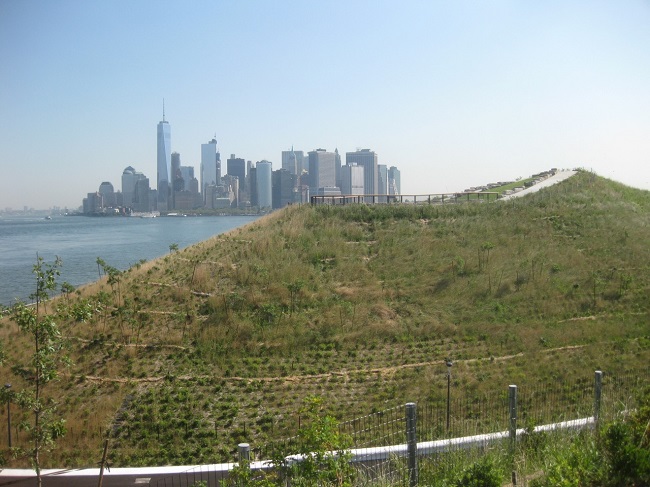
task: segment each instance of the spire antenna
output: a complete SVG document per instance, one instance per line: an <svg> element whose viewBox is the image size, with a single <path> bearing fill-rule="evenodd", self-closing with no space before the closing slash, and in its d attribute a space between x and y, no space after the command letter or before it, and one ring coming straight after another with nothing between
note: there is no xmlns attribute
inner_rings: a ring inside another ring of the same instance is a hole
<svg viewBox="0 0 650 487"><path fill-rule="evenodd" d="M165 120L165 108L164 97L163 100L163 123Z"/></svg>

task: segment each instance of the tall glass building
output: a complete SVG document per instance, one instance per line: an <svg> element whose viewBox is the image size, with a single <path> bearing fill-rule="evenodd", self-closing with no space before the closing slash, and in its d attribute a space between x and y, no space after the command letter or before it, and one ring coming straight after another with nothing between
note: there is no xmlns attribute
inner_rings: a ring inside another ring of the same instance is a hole
<svg viewBox="0 0 650 487"><path fill-rule="evenodd" d="M309 165L310 193L315 194L322 188L331 188L336 187L336 153L329 152L324 149L317 149L308 153Z"/></svg>
<svg viewBox="0 0 650 487"><path fill-rule="evenodd" d="M397 195L401 194L401 185L400 172L397 167L391 166L388 171L389 190L389 194L397 194Z"/></svg>
<svg viewBox="0 0 650 487"><path fill-rule="evenodd" d="M219 184L219 180L217 166L217 141L214 137L209 143L201 144L201 193L205 196L207 187Z"/></svg>
<svg viewBox="0 0 650 487"><path fill-rule="evenodd" d="M342 166L341 171L342 180L341 193L344 195L364 195L364 167L355 163L352 163Z"/></svg>
<svg viewBox="0 0 650 487"><path fill-rule="evenodd" d="M256 163L256 169L257 195L258 198L257 205L260 208L272 208L272 164L268 161L264 160Z"/></svg>
<svg viewBox="0 0 650 487"><path fill-rule="evenodd" d="M379 193L378 168L378 159L377 154L369 149L363 149L353 152L346 152L346 164L356 163L364 168L364 194L371 195Z"/></svg>
<svg viewBox="0 0 650 487"><path fill-rule="evenodd" d="M158 123L157 130L157 207L158 211L164 211L168 210L169 180L169 170L171 163L171 136L169 123L165 121L164 108L163 104L163 120Z"/></svg>
<svg viewBox="0 0 650 487"><path fill-rule="evenodd" d="M306 169L304 161L304 151L294 151L293 148L289 151L282 151L282 169L286 169L292 174L294 174L298 176L301 175L303 170Z"/></svg>

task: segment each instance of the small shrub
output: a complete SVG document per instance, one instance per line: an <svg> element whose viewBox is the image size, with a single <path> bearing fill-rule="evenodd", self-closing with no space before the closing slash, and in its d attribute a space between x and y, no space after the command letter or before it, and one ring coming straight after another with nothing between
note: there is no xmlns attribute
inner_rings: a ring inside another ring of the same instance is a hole
<svg viewBox="0 0 650 487"><path fill-rule="evenodd" d="M498 467L490 457L484 457L473 464L465 470L459 480L453 484L457 487L500 487L503 482L503 475Z"/></svg>

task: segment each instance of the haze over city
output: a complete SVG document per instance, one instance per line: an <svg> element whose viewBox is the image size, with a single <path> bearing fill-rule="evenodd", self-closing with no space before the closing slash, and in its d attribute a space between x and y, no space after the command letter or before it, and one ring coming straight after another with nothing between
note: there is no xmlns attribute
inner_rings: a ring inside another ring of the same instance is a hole
<svg viewBox="0 0 650 487"><path fill-rule="evenodd" d="M3 0L0 4L0 163L4 176L0 185L0 208L79 207L82 198L105 180L119 188L122 171L129 165L151 176L156 174L156 124L162 119L162 99L172 128L171 149L181 155L182 165L199 167L202 144L216 136L223 161L232 154L252 161L271 160L274 170L281 168L281 152L294 146L305 151L321 148L342 153L368 147L378 154L380 164L400 167L402 194L450 192L489 182L524 177L551 167L582 167L632 186L650 190L650 29L650 5L647 1L493 2L350 1L306 2L281 1L193 2L186 4L165 1L57 2Z"/></svg>

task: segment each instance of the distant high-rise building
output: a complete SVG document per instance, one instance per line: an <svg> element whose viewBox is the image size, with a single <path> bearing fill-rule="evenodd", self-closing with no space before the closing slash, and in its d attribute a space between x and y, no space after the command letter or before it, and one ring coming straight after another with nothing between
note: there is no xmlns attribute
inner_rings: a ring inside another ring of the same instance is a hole
<svg viewBox="0 0 650 487"><path fill-rule="evenodd" d="M295 151L292 146L292 149L288 151L282 151L282 169L286 169L292 174L299 176L305 169L306 171L304 160L305 159L303 151Z"/></svg>
<svg viewBox="0 0 650 487"><path fill-rule="evenodd" d="M257 206L260 208L272 208L272 164L268 161L264 160L256 163L256 169L257 197Z"/></svg>
<svg viewBox="0 0 650 487"><path fill-rule="evenodd" d="M171 157L171 172L170 179L173 185L174 191L179 191L183 189L183 180L180 168L181 163L180 156L179 152L172 152ZM180 179L180 183L178 182Z"/></svg>
<svg viewBox="0 0 650 487"><path fill-rule="evenodd" d="M101 212L104 205L102 195L98 192L93 193L88 193L86 198L83 199L83 212L87 214L92 214Z"/></svg>
<svg viewBox="0 0 650 487"><path fill-rule="evenodd" d="M207 187L213 185L217 185L219 181L217 167L218 158L217 157L218 152L217 149L217 140L214 138L206 144L201 144L201 191L204 196L205 201L205 192Z"/></svg>
<svg viewBox="0 0 650 487"><path fill-rule="evenodd" d="M229 193L233 195L231 202L233 207L238 207L240 202L240 190L239 188L240 180L238 177L226 174L222 179L224 187L228 188Z"/></svg>
<svg viewBox="0 0 650 487"><path fill-rule="evenodd" d="M341 193L344 195L364 195L364 167L354 163L343 165L341 171L342 184L341 189Z"/></svg>
<svg viewBox="0 0 650 487"><path fill-rule="evenodd" d="M180 209L179 205L177 202L177 197L184 189L184 180L181 173L180 168L181 161L180 160L180 154L174 151L171 155L171 172L170 176L171 184L171 202L170 207L174 209ZM180 206L184 206L182 203Z"/></svg>
<svg viewBox="0 0 650 487"><path fill-rule="evenodd" d="M248 177L248 182L250 197L250 205L254 207L258 206L257 176L257 168L252 166L253 165L248 165L247 171ZM251 162L249 160L247 164Z"/></svg>
<svg viewBox="0 0 650 487"><path fill-rule="evenodd" d="M335 150L335 168L336 182L336 186L340 188L341 186L341 157L339 153L337 147Z"/></svg>
<svg viewBox="0 0 650 487"><path fill-rule="evenodd" d="M286 169L283 168L272 172L272 206L274 210L286 206L294 201L294 189L296 185L297 176Z"/></svg>
<svg viewBox="0 0 650 487"><path fill-rule="evenodd" d="M129 208L133 207L135 188L137 181L146 177L140 172L137 172L133 167L129 166L124 169L122 176L122 194L123 206Z"/></svg>
<svg viewBox="0 0 650 487"><path fill-rule="evenodd" d="M379 184L378 181L378 159L377 154L369 149L363 149L353 152L346 152L346 164L354 163L364 167L364 194L369 195L377 194Z"/></svg>
<svg viewBox="0 0 650 487"><path fill-rule="evenodd" d="M227 174L238 178L240 186L245 185L246 166L246 162L243 158L239 158L235 157L235 154L231 154L231 157L227 161Z"/></svg>
<svg viewBox="0 0 650 487"><path fill-rule="evenodd" d="M123 204L126 207L131 207L135 185L136 180L134 176L135 172L135 168L129 166L124 169L121 180L122 184Z"/></svg>
<svg viewBox="0 0 650 487"><path fill-rule="evenodd" d="M388 169L386 165L382 164L378 164L377 168L378 170L378 185L377 194L382 195L388 195ZM380 201L385 201L384 199Z"/></svg>
<svg viewBox="0 0 650 487"><path fill-rule="evenodd" d="M115 207L116 203L114 188L112 183L105 181L100 184L98 192L102 195L102 199L103 199L102 203L103 207L108 208Z"/></svg>
<svg viewBox="0 0 650 487"><path fill-rule="evenodd" d="M194 166L180 166L180 173L183 180L183 190L191 191L191 181L195 178L194 173Z"/></svg>
<svg viewBox="0 0 650 487"><path fill-rule="evenodd" d="M169 123L165 121L164 102L163 103L163 120L158 123L157 130L157 209L160 211L166 211L168 208L168 197L170 190L169 168L171 164L171 136Z"/></svg>
<svg viewBox="0 0 650 487"><path fill-rule="evenodd" d="M139 212L148 212L152 210L152 206L150 199L151 190L148 178L144 177L144 178L137 180L135 187L133 205L133 210Z"/></svg>
<svg viewBox="0 0 650 487"><path fill-rule="evenodd" d="M401 187L400 172L397 167L391 166L388 171L388 181L389 189L388 194L393 195L401 195Z"/></svg>
<svg viewBox="0 0 650 487"><path fill-rule="evenodd" d="M331 188L336 187L336 154L332 152L328 152L324 149L317 149L308 153L309 161L309 179L310 193L317 194L320 188Z"/></svg>
<svg viewBox="0 0 650 487"><path fill-rule="evenodd" d="M246 170L246 163L245 159L236 157L235 154L231 154L231 157L227 161L227 175L234 178L237 178L238 182L236 185L231 185L236 191L236 205L239 206L241 202L245 200L245 193L247 189Z"/></svg>

